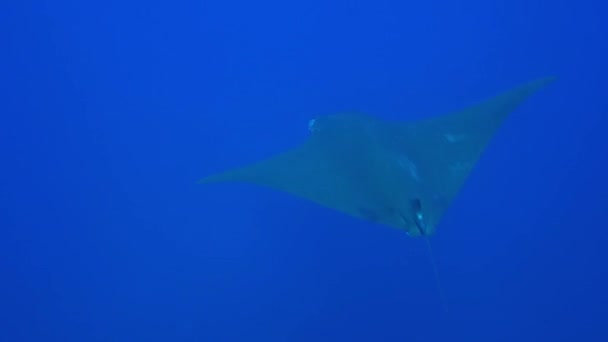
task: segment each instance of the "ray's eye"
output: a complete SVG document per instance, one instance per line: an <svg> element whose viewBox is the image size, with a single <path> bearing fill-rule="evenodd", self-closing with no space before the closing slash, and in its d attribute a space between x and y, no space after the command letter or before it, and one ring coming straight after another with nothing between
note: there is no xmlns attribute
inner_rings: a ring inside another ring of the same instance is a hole
<svg viewBox="0 0 608 342"><path fill-rule="evenodd" d="M308 124L308 128L310 132L314 132L318 131L317 119L311 119Z"/></svg>

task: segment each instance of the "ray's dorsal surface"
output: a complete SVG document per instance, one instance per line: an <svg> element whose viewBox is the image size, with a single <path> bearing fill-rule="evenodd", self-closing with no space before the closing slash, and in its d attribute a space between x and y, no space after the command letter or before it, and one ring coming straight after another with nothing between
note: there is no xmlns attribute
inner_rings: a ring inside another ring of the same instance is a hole
<svg viewBox="0 0 608 342"><path fill-rule="evenodd" d="M432 235L445 211L460 189L483 151L506 117L512 112L529 96L541 88L552 82L555 78L544 78L523 85L468 108L452 113L424 120L391 122L365 115L346 113L317 118L309 123L310 137L300 145L268 159L204 178L199 183L238 181L254 183L298 196L358 218L406 230L411 236Z"/></svg>

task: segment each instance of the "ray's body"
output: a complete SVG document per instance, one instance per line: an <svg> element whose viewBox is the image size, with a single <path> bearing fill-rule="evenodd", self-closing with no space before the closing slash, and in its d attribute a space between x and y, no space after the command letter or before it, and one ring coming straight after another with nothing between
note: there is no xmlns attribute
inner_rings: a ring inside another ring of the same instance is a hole
<svg viewBox="0 0 608 342"><path fill-rule="evenodd" d="M340 114L318 118L309 122L310 137L299 146L265 160L204 178L201 183L225 181L244 181L274 188L359 218L402 229L412 236L432 236L445 211L460 189L483 151L504 120L530 95L553 81L553 78L544 78L523 85L468 108L438 117L415 121L391 122L360 114Z"/></svg>

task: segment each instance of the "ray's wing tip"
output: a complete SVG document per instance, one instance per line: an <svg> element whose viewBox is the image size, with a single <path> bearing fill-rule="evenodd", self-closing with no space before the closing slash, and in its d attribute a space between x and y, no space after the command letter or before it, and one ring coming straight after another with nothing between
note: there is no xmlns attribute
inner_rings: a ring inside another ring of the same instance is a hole
<svg viewBox="0 0 608 342"><path fill-rule="evenodd" d="M222 181L224 177L222 177L222 174L216 174L214 175L206 176L196 181L196 184L200 185L218 182Z"/></svg>
<svg viewBox="0 0 608 342"><path fill-rule="evenodd" d="M549 85L554 82L558 78L555 76L548 76L546 77L538 78L528 82L506 93L510 95L509 96L513 95L520 98L522 100L527 97L533 94Z"/></svg>
<svg viewBox="0 0 608 342"><path fill-rule="evenodd" d="M208 184L214 182L207 177L199 179L198 179L195 184L199 185L203 185Z"/></svg>
<svg viewBox="0 0 608 342"><path fill-rule="evenodd" d="M537 90L546 86L552 83L558 79L558 77L554 75L550 75L552 76L548 76L541 78L537 79L529 83L528 86L531 90Z"/></svg>
<svg viewBox="0 0 608 342"><path fill-rule="evenodd" d="M208 184L213 183L241 181L246 181L250 179L247 173L243 173L241 169L235 169L222 172L209 175L197 180L196 184Z"/></svg>

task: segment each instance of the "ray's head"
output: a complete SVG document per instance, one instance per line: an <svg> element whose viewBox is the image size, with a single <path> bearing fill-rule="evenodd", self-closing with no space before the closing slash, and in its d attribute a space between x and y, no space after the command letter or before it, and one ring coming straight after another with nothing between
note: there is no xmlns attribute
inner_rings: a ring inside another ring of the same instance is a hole
<svg viewBox="0 0 608 342"><path fill-rule="evenodd" d="M410 236L417 237L426 237L434 234L442 212L443 201L440 200L437 195L430 198L422 197L414 197L409 199L397 214L396 220L393 224L406 231Z"/></svg>

